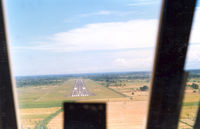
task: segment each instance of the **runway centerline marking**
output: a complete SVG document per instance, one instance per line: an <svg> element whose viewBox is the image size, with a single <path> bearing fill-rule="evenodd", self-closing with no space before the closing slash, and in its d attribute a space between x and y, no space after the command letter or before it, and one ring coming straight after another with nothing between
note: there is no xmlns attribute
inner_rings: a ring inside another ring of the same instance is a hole
<svg viewBox="0 0 200 129"><path fill-rule="evenodd" d="M85 85L84 81L81 79L77 80L76 79L71 95L72 97L81 96L90 96L90 94L86 86Z"/></svg>

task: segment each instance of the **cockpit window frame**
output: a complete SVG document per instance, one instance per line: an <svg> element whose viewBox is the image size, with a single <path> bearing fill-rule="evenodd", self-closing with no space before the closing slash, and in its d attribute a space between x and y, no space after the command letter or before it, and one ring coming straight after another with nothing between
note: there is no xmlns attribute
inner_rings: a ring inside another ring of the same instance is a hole
<svg viewBox="0 0 200 129"><path fill-rule="evenodd" d="M187 75L184 70L184 67L187 50L192 23L196 1L196 0L188 1L190 0L163 0L157 42L156 53L154 63L154 67L153 71L151 84L152 86L149 104L147 120L146 129L176 129L178 126L178 121L180 113L184 91L184 85ZM17 117L15 97L13 84L12 74L9 59L7 40L4 16L3 5L3 0L0 0L0 32L1 30L0 37L0 128L3 129L8 128L12 129L19 128L17 122ZM199 128L200 125L196 121L195 129ZM200 110L196 119L199 120L200 118Z"/></svg>

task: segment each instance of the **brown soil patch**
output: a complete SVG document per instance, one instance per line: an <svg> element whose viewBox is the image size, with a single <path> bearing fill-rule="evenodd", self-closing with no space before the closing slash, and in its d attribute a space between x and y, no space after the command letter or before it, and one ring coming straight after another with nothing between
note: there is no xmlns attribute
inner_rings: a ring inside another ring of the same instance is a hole
<svg viewBox="0 0 200 129"><path fill-rule="evenodd" d="M51 114L60 109L60 107L54 107L50 108L35 108L21 109L20 109L19 113L20 111L20 115L28 115L43 114Z"/></svg>
<svg viewBox="0 0 200 129"><path fill-rule="evenodd" d="M107 129L139 129L143 128L145 124L145 120L147 112L147 102L145 101L126 101L122 102L122 101L120 102L108 102L107 105ZM54 118L49 122L48 127L50 129L63 129L63 112L61 112Z"/></svg>
<svg viewBox="0 0 200 129"><path fill-rule="evenodd" d="M63 129L64 125L63 121L64 122L63 118L64 116L63 112L62 111L61 113L60 113L49 122L47 126L48 128L49 129Z"/></svg>
<svg viewBox="0 0 200 129"><path fill-rule="evenodd" d="M46 117L51 114L55 112L61 108L59 107L54 107L50 108L35 108L21 109L19 110L20 114L20 120L21 124L20 126L24 129L35 129L35 126Z"/></svg>
<svg viewBox="0 0 200 129"><path fill-rule="evenodd" d="M110 129L140 129L144 127L145 123L145 119L147 111L147 102L145 101L126 101L124 102L109 102L107 108L108 106L107 113L108 113L107 118L108 116L107 122L108 124L107 128Z"/></svg>

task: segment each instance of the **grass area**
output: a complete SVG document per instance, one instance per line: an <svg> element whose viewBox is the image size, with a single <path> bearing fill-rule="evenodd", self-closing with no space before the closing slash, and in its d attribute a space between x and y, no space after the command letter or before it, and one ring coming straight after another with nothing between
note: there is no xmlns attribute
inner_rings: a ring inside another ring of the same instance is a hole
<svg viewBox="0 0 200 129"><path fill-rule="evenodd" d="M105 99L110 98L121 98L125 97L123 94L116 92L97 83L94 81L88 79L83 81L85 82L87 88L89 89L89 92L97 94L94 96L89 96L86 98L95 99L102 99L107 98Z"/></svg>
<svg viewBox="0 0 200 129"><path fill-rule="evenodd" d="M55 86L50 86L30 87L25 87L17 88L18 92L19 102L19 108L38 108L57 107L61 107L64 101L69 101L71 102L83 100L100 99L118 98L122 98L125 97L124 95L120 93L105 87L93 81L88 79L84 80L85 84L89 91L90 92L95 94L95 96L89 96L71 97L70 95L72 91L75 81L75 79L71 79L69 80L68 80L61 85Z"/></svg>
<svg viewBox="0 0 200 129"><path fill-rule="evenodd" d="M30 86L22 87L17 88L19 103L20 110L27 110L25 114L20 114L22 119L25 121L23 122L31 125L24 128L34 129L36 126L39 128L43 127L43 129L47 127L48 122L62 110L57 108L62 107L63 102L68 102L66 101L74 102L87 101L91 102L98 101L108 101L110 102L115 101L119 101L124 102L124 100L135 100L131 102L146 102L148 97L149 90L145 91L141 91L140 87L145 86L151 87L148 78L138 79L140 78L132 79L125 79L121 78L117 79L106 79L104 74L101 80L95 81L89 78L85 78L84 81L85 84L90 93L96 94L92 96L82 96L72 97L70 96L76 79L74 78L69 79L55 85ZM183 105L180 118L180 129L185 128L190 128L194 123L195 115L197 110L200 97L198 89L192 89L191 87L187 87L185 93ZM39 109L44 110L41 108L45 108L45 110L52 108L54 108L57 110L53 110L47 113L42 112L38 112L35 110ZM191 85L194 81L196 84L200 84L198 79L190 79L187 85ZM33 113L28 113L29 111L34 110L35 114ZM136 105L131 105L134 106Z"/></svg>
<svg viewBox="0 0 200 129"><path fill-rule="evenodd" d="M188 107L193 106L198 106L200 98L200 96L198 92L194 93L190 90L189 91L188 89L186 90L191 92L186 92L184 97L183 106L190 106Z"/></svg>
<svg viewBox="0 0 200 129"><path fill-rule="evenodd" d="M119 85L115 86L116 85L109 86L110 89L112 89L117 92L123 94L123 95L128 97L132 100L137 101L146 101L148 99L149 91L150 90L145 91L141 91L141 89L140 88L144 86L148 86L149 88L150 83L148 79L138 79L134 80L131 80L125 81L125 86L117 86Z"/></svg>
<svg viewBox="0 0 200 129"><path fill-rule="evenodd" d="M21 103L19 107L20 109L29 108L41 108L56 107L61 107L63 103L62 101L49 101L45 102L41 101L43 102L31 103L33 102Z"/></svg>
<svg viewBox="0 0 200 129"><path fill-rule="evenodd" d="M29 115L22 115L20 116L22 120L23 119L34 119L41 118L39 119L44 118L48 116L48 114L41 114L31 115L27 114Z"/></svg>
<svg viewBox="0 0 200 129"><path fill-rule="evenodd" d="M49 86L31 87L27 87L17 88L19 104L19 108L38 108L55 107L61 107L63 102L63 101L67 101L68 96L70 96L70 94L74 85L74 81L72 78L71 80L65 81L62 85L54 86Z"/></svg>
<svg viewBox="0 0 200 129"><path fill-rule="evenodd" d="M60 110L56 109L63 106L63 102L72 101L95 101L97 100L106 101L110 99L119 99L127 98L122 94L111 89L105 87L99 84L94 81L87 79L84 80L84 82L89 91L90 92L96 94L93 96L87 96L71 97L71 93L75 83L75 79L66 80L63 84L55 86L42 86L32 87L34 86L28 87L18 87L17 89L19 101L20 114L21 120L22 118L23 127L26 128L34 129L34 128L38 129L43 128L43 129L47 128L47 125L49 121L59 113L63 110L59 109ZM53 110L49 111L51 108L55 109L59 110L57 111Z"/></svg>
<svg viewBox="0 0 200 129"><path fill-rule="evenodd" d="M150 83L149 79L136 79L134 80L130 80L127 82L126 83L127 86L130 87L128 86L133 86L134 84L134 88L138 88L144 85L145 85L149 86L150 84Z"/></svg>
<svg viewBox="0 0 200 129"><path fill-rule="evenodd" d="M58 110L54 113L48 116L42 121L36 125L35 129L48 129L47 125L50 121L52 119L61 112L64 110L62 108Z"/></svg>
<svg viewBox="0 0 200 129"><path fill-rule="evenodd" d="M198 106L199 102L185 102L184 101L183 106Z"/></svg>
<svg viewBox="0 0 200 129"><path fill-rule="evenodd" d="M24 129L34 129L37 124L38 124L50 115L54 113L58 110L62 108L59 107L55 107L51 108L31 108L21 109L19 110L20 114L21 124L20 126Z"/></svg>
<svg viewBox="0 0 200 129"><path fill-rule="evenodd" d="M198 109L199 102L200 96L198 92L193 93L190 89L186 89L186 90L185 94L182 108L181 112L180 117L179 129L185 128L190 129L192 129L195 121L196 115L196 113Z"/></svg>
<svg viewBox="0 0 200 129"><path fill-rule="evenodd" d="M108 87L106 87L116 93L122 95L120 96L129 97L127 95L123 94L123 93L118 91Z"/></svg>

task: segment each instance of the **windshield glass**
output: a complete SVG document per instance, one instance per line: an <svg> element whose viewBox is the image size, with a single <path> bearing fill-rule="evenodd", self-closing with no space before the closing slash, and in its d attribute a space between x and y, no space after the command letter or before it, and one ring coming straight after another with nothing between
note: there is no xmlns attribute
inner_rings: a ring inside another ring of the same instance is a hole
<svg viewBox="0 0 200 129"><path fill-rule="evenodd" d="M32 1L22 0L17 1L9 0L5 0L5 7L6 16L13 75L15 79L18 99L18 107L21 122L20 125L23 129L47 128L52 129L63 129L63 111L62 106L63 102L79 102L83 101L98 102L107 102L107 125L108 129L140 129L144 126L146 115L151 74L153 63L154 54L161 2L160 0L90 0L36 0Z"/></svg>

